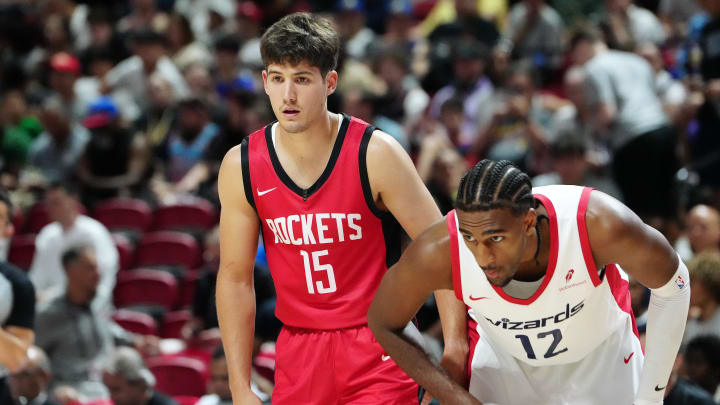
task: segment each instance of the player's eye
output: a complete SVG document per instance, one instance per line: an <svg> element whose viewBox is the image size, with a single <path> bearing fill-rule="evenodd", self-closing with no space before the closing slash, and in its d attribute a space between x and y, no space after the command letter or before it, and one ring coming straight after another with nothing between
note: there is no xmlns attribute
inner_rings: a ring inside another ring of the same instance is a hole
<svg viewBox="0 0 720 405"><path fill-rule="evenodd" d="M476 242L476 239L471 235L464 234L463 237L467 242L474 243Z"/></svg>
<svg viewBox="0 0 720 405"><path fill-rule="evenodd" d="M276 82L281 82L282 80L283 79L279 76L276 75L271 78L271 81Z"/></svg>
<svg viewBox="0 0 720 405"><path fill-rule="evenodd" d="M495 235L489 238L492 242L497 243L498 243L504 240L505 236Z"/></svg>
<svg viewBox="0 0 720 405"><path fill-rule="evenodd" d="M298 77L297 80L298 83L308 83L309 81L309 79L305 77Z"/></svg>

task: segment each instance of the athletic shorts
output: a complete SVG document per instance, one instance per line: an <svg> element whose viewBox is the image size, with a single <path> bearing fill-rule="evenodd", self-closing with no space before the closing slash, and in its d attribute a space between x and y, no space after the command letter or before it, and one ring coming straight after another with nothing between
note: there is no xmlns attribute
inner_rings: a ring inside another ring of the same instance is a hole
<svg viewBox="0 0 720 405"><path fill-rule="evenodd" d="M271 399L274 405L295 404L339 405L344 404L369 404L406 405L419 403L419 387L411 378L407 376L383 350L377 342L368 326L364 326L334 330L320 330L304 329L284 326L277 341L276 352L275 388Z"/></svg>

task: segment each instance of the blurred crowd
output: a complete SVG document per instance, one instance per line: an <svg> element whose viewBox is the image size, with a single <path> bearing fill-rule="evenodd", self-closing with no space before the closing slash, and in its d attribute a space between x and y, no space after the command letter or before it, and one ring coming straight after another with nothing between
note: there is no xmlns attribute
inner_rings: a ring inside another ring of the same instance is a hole
<svg viewBox="0 0 720 405"><path fill-rule="evenodd" d="M102 403L110 398L116 404L231 403L214 304L215 275L219 261L217 173L224 154L251 133L274 120L261 80L260 38L265 28L290 12L319 12L335 22L343 43L338 90L328 98L329 110L359 117L393 136L405 147L444 214L451 209L461 174L481 158L509 159L532 176L534 185L569 184L592 186L619 199L667 237L692 270L692 312L666 404L720 402L720 46L720 0L189 0L4 0L0 5L0 183L9 193L0 199L1 255L28 272L38 305L34 315L35 344L24 367L0 371L14 404ZM273 315L274 293L261 246L256 262L257 315L252 387L263 400L270 400L273 384L273 345L280 326ZM433 301L429 301L419 314L420 325L437 353L442 335ZM633 285L633 308L642 332L649 294L642 286ZM8 316L0 304L0 326L9 331Z"/></svg>

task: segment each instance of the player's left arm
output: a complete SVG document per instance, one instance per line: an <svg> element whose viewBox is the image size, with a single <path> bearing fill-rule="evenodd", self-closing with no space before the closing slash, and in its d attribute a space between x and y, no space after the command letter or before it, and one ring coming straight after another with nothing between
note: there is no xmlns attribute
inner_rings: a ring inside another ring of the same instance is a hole
<svg viewBox="0 0 720 405"><path fill-rule="evenodd" d="M637 215L617 200L599 191L592 191L587 209L586 218L588 234L596 265L600 267L615 263L651 290L645 349L646 356L635 405L662 404L665 390L683 335L689 306L690 288L687 268L665 238L655 229L643 223Z"/></svg>
<svg viewBox="0 0 720 405"><path fill-rule="evenodd" d="M367 171L374 200L378 208L390 211L413 241L428 227L443 217L430 193L422 181L412 161L400 144L389 135L376 129L370 139L367 151ZM448 373L460 384L464 384L465 369L468 350L465 306L455 296L451 290L436 290L435 295L442 324L443 336L445 344L442 363Z"/></svg>

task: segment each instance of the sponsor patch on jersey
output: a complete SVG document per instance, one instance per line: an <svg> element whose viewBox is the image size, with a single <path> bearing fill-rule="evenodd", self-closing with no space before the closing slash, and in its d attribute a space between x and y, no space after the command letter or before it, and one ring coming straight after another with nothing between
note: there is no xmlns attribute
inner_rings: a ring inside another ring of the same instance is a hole
<svg viewBox="0 0 720 405"><path fill-rule="evenodd" d="M679 275L678 275L675 281L679 289L681 289L685 287L686 283L684 279Z"/></svg>
<svg viewBox="0 0 720 405"><path fill-rule="evenodd" d="M566 275L565 277L566 283L570 281L572 279L574 272L573 268L572 270L571 268Z"/></svg>

